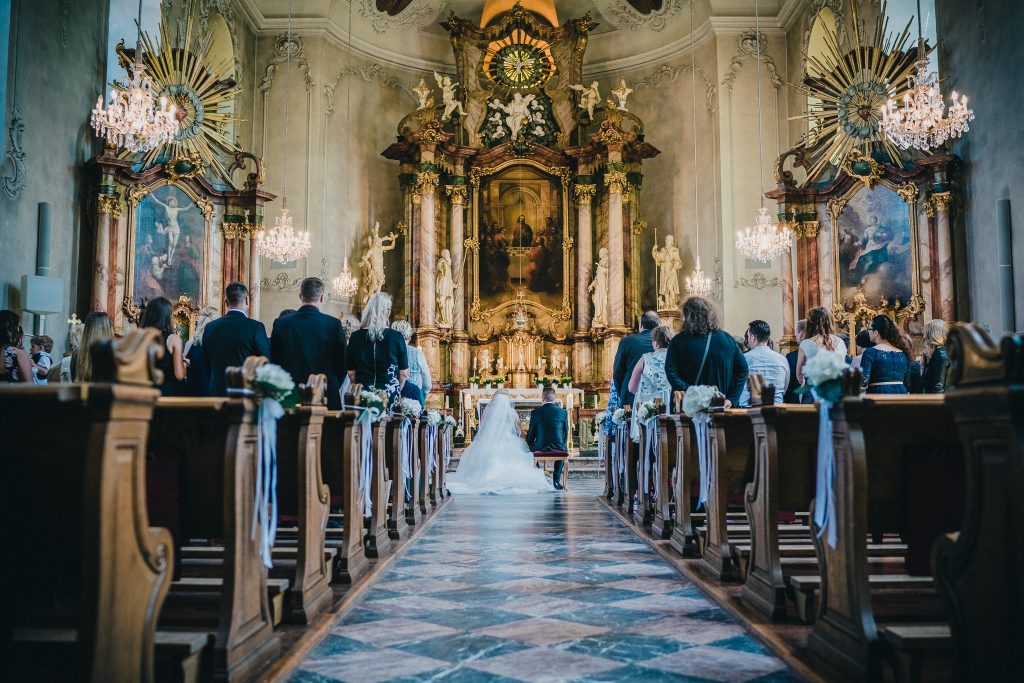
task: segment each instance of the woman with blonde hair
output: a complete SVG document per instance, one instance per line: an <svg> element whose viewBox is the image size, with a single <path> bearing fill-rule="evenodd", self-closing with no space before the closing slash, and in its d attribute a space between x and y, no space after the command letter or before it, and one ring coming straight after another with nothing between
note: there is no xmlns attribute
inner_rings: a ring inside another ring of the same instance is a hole
<svg viewBox="0 0 1024 683"><path fill-rule="evenodd" d="M194 330L184 348L184 355L188 366L187 383L187 394L193 396L205 396L208 392L210 381L210 373L202 346L203 337L207 324L219 317L218 309L211 307L204 307L197 314Z"/></svg>
<svg viewBox="0 0 1024 683"><path fill-rule="evenodd" d="M386 390L389 395L389 405L396 401L409 375L409 359L405 341L402 335L389 327L392 304L391 296L383 292L377 292L369 298L362 312L360 329L352 334L346 348L346 365L351 383L361 384L368 390Z"/></svg>
<svg viewBox="0 0 1024 683"><path fill-rule="evenodd" d="M922 371L922 385L923 393L944 393L946 372L949 364L949 360L945 345L949 328L947 323L940 319L933 319L924 325L924 347L920 359Z"/></svg>
<svg viewBox="0 0 1024 683"><path fill-rule="evenodd" d="M628 387L635 396L632 414L631 436L634 442L640 442L640 421L636 406L642 401L652 401L660 397L665 405L670 405L672 388L665 370L665 366L669 345L673 336L671 328L663 325L654 329L651 334L653 351L643 354L637 363L629 380Z"/></svg>
<svg viewBox="0 0 1024 683"><path fill-rule="evenodd" d="M111 318L103 311L92 311L85 318L80 347L73 355L71 362L71 373L75 382L90 382L93 370L93 364L91 356L93 342L114 338Z"/></svg>
<svg viewBox="0 0 1024 683"><path fill-rule="evenodd" d="M397 320L391 324L391 329L401 333L406 344L409 362L409 375L406 384L415 386L420 394L419 399L421 404L425 404L432 387L432 381L430 371L425 354L421 349L410 344L413 334L413 328L407 320ZM407 393L403 389L403 394Z"/></svg>

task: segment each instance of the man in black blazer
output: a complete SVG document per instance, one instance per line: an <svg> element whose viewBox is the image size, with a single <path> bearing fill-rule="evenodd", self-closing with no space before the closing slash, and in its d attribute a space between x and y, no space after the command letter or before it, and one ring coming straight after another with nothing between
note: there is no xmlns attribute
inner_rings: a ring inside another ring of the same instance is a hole
<svg viewBox="0 0 1024 683"><path fill-rule="evenodd" d="M342 404L340 393L341 383L346 371L345 364L346 342L340 319L320 312L325 299L325 283L317 277L304 278L300 286L300 297L301 307L289 315L279 317L274 323L271 336L271 357L274 362L288 371L297 385L306 382L311 374L323 373L327 379L327 401L329 409L338 410Z"/></svg>
<svg viewBox="0 0 1024 683"><path fill-rule="evenodd" d="M225 381L225 371L228 367L241 366L248 356L270 356L270 345L263 322L247 317L250 303L248 288L238 281L228 285L225 290L225 300L228 310L224 316L208 323L204 330L202 347L206 363L210 373L209 396L222 396L226 394Z"/></svg>
<svg viewBox="0 0 1024 683"><path fill-rule="evenodd" d="M531 412L529 431L527 435L527 442L530 449L535 452L548 452L567 451L568 422L566 410L558 406L556 393L553 388L547 387L542 392L543 404ZM554 485L556 489L563 489L561 481L563 466L563 462L556 462L554 470Z"/></svg>
<svg viewBox="0 0 1024 683"><path fill-rule="evenodd" d="M646 353L654 351L651 336L653 331L660 323L660 319L656 311L647 311L641 316L639 332L622 338L618 347L613 366L613 380L622 405L632 405L634 401L634 394L628 390L629 380L638 361Z"/></svg>

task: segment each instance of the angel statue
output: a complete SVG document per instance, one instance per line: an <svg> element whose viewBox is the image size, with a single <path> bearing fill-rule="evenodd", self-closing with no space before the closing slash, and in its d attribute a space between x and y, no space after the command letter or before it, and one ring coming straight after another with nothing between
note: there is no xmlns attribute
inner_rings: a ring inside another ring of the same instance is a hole
<svg viewBox="0 0 1024 683"><path fill-rule="evenodd" d="M674 243L674 238L673 234L666 234L664 247L660 248L656 245L652 247L652 256L659 272L658 297L658 309L663 310L674 308L679 304L680 294L677 272L682 268L682 264L678 248Z"/></svg>
<svg viewBox="0 0 1024 683"><path fill-rule="evenodd" d="M453 263L449 249L442 249L436 268L436 285L437 323L440 328L451 328L454 323L454 309L456 284L453 279Z"/></svg>
<svg viewBox="0 0 1024 683"><path fill-rule="evenodd" d="M363 277L363 290L362 303L364 307L371 295L381 291L385 282L384 253L395 248L397 237L393 231L383 238L379 234L379 222L376 222L368 241L367 248L359 263L364 272Z"/></svg>
<svg viewBox="0 0 1024 683"><path fill-rule="evenodd" d="M530 112L530 105L537 97L533 94L529 94L524 97L521 93L515 92L512 99L506 104L502 104L496 98L492 103L492 108L499 108L507 114L504 120L510 131L510 139L515 140L523 126L529 123L532 118Z"/></svg>
<svg viewBox="0 0 1024 683"><path fill-rule="evenodd" d="M435 71L434 74L435 79L442 92L442 101L444 108L441 120L446 121L457 110L462 117L466 117L466 113L460 100L456 100L455 89L459 84L458 82L452 83L451 79L448 75L442 76Z"/></svg>
<svg viewBox="0 0 1024 683"><path fill-rule="evenodd" d="M594 307L594 313L592 323L593 328L602 328L607 325L608 309L608 285L610 261L609 252L606 247L602 247L599 252L599 259L596 265L594 278L588 290L592 293L592 300Z"/></svg>
<svg viewBox="0 0 1024 683"><path fill-rule="evenodd" d="M617 99L617 108L622 111L627 111L626 103L629 95L635 91L628 86L623 78L621 78L619 87L615 89L611 90L611 94Z"/></svg>
<svg viewBox="0 0 1024 683"><path fill-rule="evenodd" d="M420 81L412 90L416 97L418 102L417 111L422 110L432 105L431 90L422 76Z"/></svg>
<svg viewBox="0 0 1024 683"><path fill-rule="evenodd" d="M593 119L594 109L601 100L597 81L593 81L589 88L581 84L575 84L570 86L571 89L580 92L580 99L579 108L586 110L590 118Z"/></svg>

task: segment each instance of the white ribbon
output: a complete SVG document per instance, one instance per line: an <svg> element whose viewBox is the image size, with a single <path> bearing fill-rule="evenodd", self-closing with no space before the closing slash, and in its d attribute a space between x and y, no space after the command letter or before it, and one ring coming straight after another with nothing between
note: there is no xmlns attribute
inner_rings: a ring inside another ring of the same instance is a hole
<svg viewBox="0 0 1024 683"><path fill-rule="evenodd" d="M278 401L272 398L266 397L261 399L258 408L258 437L257 441L258 457L255 487L253 523L251 530L251 538L255 538L258 530L260 531L260 551L263 563L268 569L272 567L272 551L276 537L278 508L277 503L277 491L276 432L277 420L284 415L284 409Z"/></svg>
<svg viewBox="0 0 1024 683"><path fill-rule="evenodd" d="M438 429L437 425L427 424L427 448L428 470L428 475L434 473L437 468L437 433Z"/></svg>
<svg viewBox="0 0 1024 683"><path fill-rule="evenodd" d="M413 445L412 425L412 421L405 417L402 422L400 436L401 458L401 475L407 498L411 495L409 488L409 481L413 467L412 458Z"/></svg>
<svg viewBox="0 0 1024 683"><path fill-rule="evenodd" d="M695 437L697 444L699 472L700 479L698 507L706 504L709 495L711 467L711 455L709 427L711 416L703 410L690 417L695 429Z"/></svg>
<svg viewBox="0 0 1024 683"><path fill-rule="evenodd" d="M817 457L816 490L814 522L818 527L818 537L827 532L826 540L831 548L835 548L837 540L837 526L835 508L834 478L835 472L835 456L832 435L832 426L830 414L831 403L814 394L818 405L819 423Z"/></svg>
<svg viewBox="0 0 1024 683"><path fill-rule="evenodd" d="M444 449L443 452L443 459L446 473L447 471L452 454L452 434L453 428L450 426L446 426L446 434L443 440Z"/></svg>
<svg viewBox="0 0 1024 683"><path fill-rule="evenodd" d="M657 466L659 449L658 415L654 415L646 421L645 428L647 432L646 447L646 452L644 460L646 472L644 481L645 485L650 481L650 477L652 470L655 474L654 479L654 499L658 500L660 492L660 479Z"/></svg>
<svg viewBox="0 0 1024 683"><path fill-rule="evenodd" d="M359 479L358 485L364 517L370 517L372 513L372 482L374 461L373 444L373 427L374 411L369 409L363 409L357 421L361 428Z"/></svg>

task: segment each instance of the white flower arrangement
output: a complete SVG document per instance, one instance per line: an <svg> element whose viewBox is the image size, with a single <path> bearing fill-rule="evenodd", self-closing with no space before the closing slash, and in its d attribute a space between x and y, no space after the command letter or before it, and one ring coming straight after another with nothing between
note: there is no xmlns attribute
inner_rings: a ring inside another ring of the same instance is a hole
<svg viewBox="0 0 1024 683"><path fill-rule="evenodd" d="M422 412L422 405L418 400L410 398L402 398L400 404L404 414L410 417L418 417Z"/></svg>
<svg viewBox="0 0 1024 683"><path fill-rule="evenodd" d="M612 417L612 421L615 426L619 426L623 424L626 420L626 412L624 408L618 408L613 412Z"/></svg>
<svg viewBox="0 0 1024 683"><path fill-rule="evenodd" d="M451 428L456 426L457 422L453 415L445 415L443 421L446 427Z"/></svg>
<svg viewBox="0 0 1024 683"><path fill-rule="evenodd" d="M641 422L645 422L658 414L658 410L653 401L639 401L636 407L636 410L638 418Z"/></svg>
<svg viewBox="0 0 1024 683"><path fill-rule="evenodd" d="M717 393L716 387L705 385L695 385L689 387L685 392L682 408L683 412L691 418L700 413L706 412L711 405Z"/></svg>
<svg viewBox="0 0 1024 683"><path fill-rule="evenodd" d="M838 401L841 395L842 389L841 379L848 366L843 355L823 350L817 353L804 364L803 369L806 384L797 391L801 394L812 391L820 398L831 403Z"/></svg>
<svg viewBox="0 0 1024 683"><path fill-rule="evenodd" d="M427 411L426 418L428 425L435 427L439 426L442 423L443 419L439 411L432 409Z"/></svg>
<svg viewBox="0 0 1024 683"><path fill-rule="evenodd" d="M360 405L371 412L373 421L378 420L385 411L385 402L378 394L368 391L362 391L359 398Z"/></svg>
<svg viewBox="0 0 1024 683"><path fill-rule="evenodd" d="M608 416L608 411L601 411L594 417L595 423L599 424L603 424L606 420Z"/></svg>
<svg viewBox="0 0 1024 683"><path fill-rule="evenodd" d="M280 403L285 407L293 407L297 402L296 387L291 375L279 365L266 363L256 368L254 383L255 390L261 397L272 399Z"/></svg>

